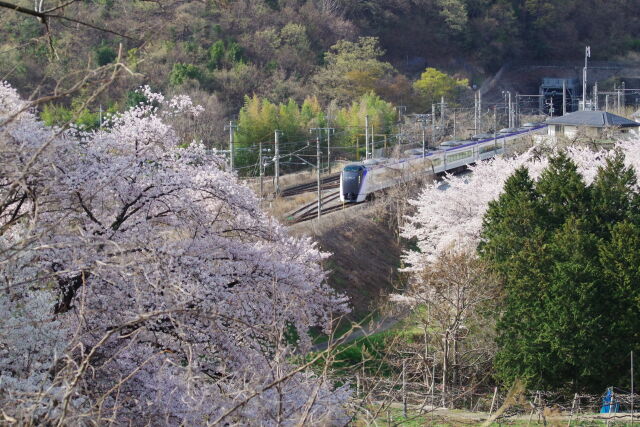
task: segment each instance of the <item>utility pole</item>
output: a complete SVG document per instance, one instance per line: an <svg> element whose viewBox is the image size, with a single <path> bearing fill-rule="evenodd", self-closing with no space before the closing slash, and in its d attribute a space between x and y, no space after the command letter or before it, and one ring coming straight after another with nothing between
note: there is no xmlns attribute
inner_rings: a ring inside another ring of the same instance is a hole
<svg viewBox="0 0 640 427"><path fill-rule="evenodd" d="M422 134L422 153L423 157L426 156L426 122L428 118L428 114L416 114L417 122L419 122L421 126Z"/></svg>
<svg viewBox="0 0 640 427"><path fill-rule="evenodd" d="M229 156L230 154L229 160L230 170L233 171L234 169L234 130L237 129L237 125L234 125L233 121L229 121L229 125L225 126L225 130L229 130Z"/></svg>
<svg viewBox="0 0 640 427"><path fill-rule="evenodd" d="M480 90L478 92L478 132L481 133L482 131L482 94Z"/></svg>
<svg viewBox="0 0 640 427"><path fill-rule="evenodd" d="M310 132L316 131L316 144L317 152L316 157L317 179L317 218L319 219L321 218L322 200L321 174L322 158L321 153L320 142L321 132L324 128L311 128Z"/></svg>
<svg viewBox="0 0 640 427"><path fill-rule="evenodd" d="M454 108L453 113L453 138L455 141L456 137L456 111Z"/></svg>
<svg viewBox="0 0 640 427"><path fill-rule="evenodd" d="M436 135L435 132L435 119L436 121L435 112L435 104L432 103L432 116L431 114L432 120L432 143L435 148Z"/></svg>
<svg viewBox="0 0 640 427"><path fill-rule="evenodd" d="M371 151L370 149L371 154L371 158L374 158L374 128L372 123L371 128L370 135L371 143L370 141L371 147Z"/></svg>
<svg viewBox="0 0 640 427"><path fill-rule="evenodd" d="M512 101L511 92L509 91L507 92L508 96L508 119L509 125L507 126L511 128L514 127L513 120Z"/></svg>
<svg viewBox="0 0 640 427"><path fill-rule="evenodd" d="M366 154L365 159L369 159L369 114L365 115L365 142Z"/></svg>
<svg viewBox="0 0 640 427"><path fill-rule="evenodd" d="M549 107L549 112L551 117L555 116L554 115L554 111L555 111L553 103L553 99L554 98L550 97L547 104Z"/></svg>
<svg viewBox="0 0 640 427"><path fill-rule="evenodd" d="M407 106L402 105L400 106L396 106L396 107L398 114L398 122L399 132L397 140L398 145L402 145L403 141L403 134L402 130L403 118L403 114L406 112Z"/></svg>
<svg viewBox="0 0 640 427"><path fill-rule="evenodd" d="M259 155L258 159L259 163L259 183L260 199L262 202L263 196L263 164L262 147L262 143L260 140L259 145Z"/></svg>
<svg viewBox="0 0 640 427"><path fill-rule="evenodd" d="M402 122L402 117L405 112L406 112L407 106L401 105L400 106L396 106L396 108L398 112L398 121L401 122Z"/></svg>
<svg viewBox="0 0 640 427"><path fill-rule="evenodd" d="M494 155L497 155L497 105L494 105L494 113L493 117L494 125L493 123L494 133Z"/></svg>
<svg viewBox="0 0 640 427"><path fill-rule="evenodd" d="M317 141L316 139L317 145L317 180L318 202L317 210L318 212L318 220L321 216L322 202L322 198L321 175L321 163L322 157L321 159L320 138L320 133L322 131L318 128Z"/></svg>
<svg viewBox="0 0 640 427"><path fill-rule="evenodd" d="M566 115L566 79L563 79L563 89L562 100L563 106L562 110L563 116Z"/></svg>
<svg viewBox="0 0 640 427"><path fill-rule="evenodd" d="M598 82L596 81L594 85L593 92L593 109L597 111L598 109L599 111L598 103L599 105L598 98Z"/></svg>
<svg viewBox="0 0 640 427"><path fill-rule="evenodd" d="M328 173L331 174L331 160L330 156L331 152L330 149L331 147L330 142L331 134L336 130L333 128L323 128L328 131L327 132L327 157Z"/></svg>
<svg viewBox="0 0 640 427"><path fill-rule="evenodd" d="M441 99L441 128L444 132L445 126L445 107L444 96L442 96Z"/></svg>
<svg viewBox="0 0 640 427"><path fill-rule="evenodd" d="M275 149L274 165L275 181L275 194L277 198L280 193L279 178L280 173L279 164L280 157L279 144L279 137L282 132L276 129L274 133Z"/></svg>
<svg viewBox="0 0 640 427"><path fill-rule="evenodd" d="M605 112L608 112L609 104L609 96L608 92L605 96Z"/></svg>
<svg viewBox="0 0 640 427"><path fill-rule="evenodd" d="M478 132L478 97L479 91L474 92L474 133L477 134Z"/></svg>
<svg viewBox="0 0 640 427"><path fill-rule="evenodd" d="M621 93L620 89L616 89L617 93L617 113L620 114L621 108Z"/></svg>
<svg viewBox="0 0 640 427"><path fill-rule="evenodd" d="M583 110L587 109L586 108L586 104L587 82L587 75L588 59L590 56L590 46L586 46L585 51L585 65L583 71Z"/></svg>
<svg viewBox="0 0 640 427"><path fill-rule="evenodd" d="M625 93L626 88L626 84L623 80L622 85L622 110L621 110L623 113L626 106L626 96L625 98L626 91Z"/></svg>

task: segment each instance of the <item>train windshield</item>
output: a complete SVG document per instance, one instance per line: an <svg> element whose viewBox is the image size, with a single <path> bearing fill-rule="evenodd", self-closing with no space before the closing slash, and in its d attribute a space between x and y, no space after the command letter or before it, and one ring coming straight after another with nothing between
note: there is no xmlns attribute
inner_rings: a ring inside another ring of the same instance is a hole
<svg viewBox="0 0 640 427"><path fill-rule="evenodd" d="M355 184L360 184L361 173L363 168L360 166L345 166L343 173L343 179L344 183Z"/></svg>

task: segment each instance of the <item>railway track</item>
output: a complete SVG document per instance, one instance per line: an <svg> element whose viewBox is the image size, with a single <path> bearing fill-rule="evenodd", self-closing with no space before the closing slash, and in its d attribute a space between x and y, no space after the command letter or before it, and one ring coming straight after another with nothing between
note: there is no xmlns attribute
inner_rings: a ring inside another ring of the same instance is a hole
<svg viewBox="0 0 640 427"><path fill-rule="evenodd" d="M313 182L311 183L307 183L294 186L283 189L281 193L281 197L288 197L305 193L313 191L317 191L317 182ZM321 179L321 183L323 190L333 189L339 187L339 183L340 175L336 174Z"/></svg>
<svg viewBox="0 0 640 427"><path fill-rule="evenodd" d="M287 220L290 224L295 224L317 218L318 212L317 200L305 205L288 215ZM344 204L339 201L339 190L325 195L322 199L322 215L344 209L356 205L353 203Z"/></svg>

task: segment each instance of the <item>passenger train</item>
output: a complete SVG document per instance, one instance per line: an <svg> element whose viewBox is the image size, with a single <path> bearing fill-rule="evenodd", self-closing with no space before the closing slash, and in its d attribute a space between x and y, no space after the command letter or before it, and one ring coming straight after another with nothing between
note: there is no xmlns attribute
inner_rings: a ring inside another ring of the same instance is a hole
<svg viewBox="0 0 640 427"><path fill-rule="evenodd" d="M372 159L350 164L344 167L340 176L340 201L348 203L356 203L363 202L374 192L413 180L427 173L437 173L455 169L478 161L488 159L504 152L506 140L524 134L544 128L545 124L506 134L499 134L496 138L484 139L476 141L464 141L461 145L453 146L442 145L437 149L430 149L424 155L421 149L409 150L405 153L407 157L400 159Z"/></svg>

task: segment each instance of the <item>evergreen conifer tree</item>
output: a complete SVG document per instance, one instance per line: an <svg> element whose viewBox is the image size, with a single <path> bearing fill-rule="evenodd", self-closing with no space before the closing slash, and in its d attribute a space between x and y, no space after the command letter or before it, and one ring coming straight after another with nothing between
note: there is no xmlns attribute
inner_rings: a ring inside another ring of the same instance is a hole
<svg viewBox="0 0 640 427"><path fill-rule="evenodd" d="M610 384L624 385L626 380L626 365L629 351L637 347L640 324L640 230L637 220L638 187L634 170L624 166L624 157L619 153L609 158L590 187L585 184L574 163L563 152L549 160L549 165L537 182L533 182L524 168L518 169L505 183L504 192L497 201L491 203L485 216L479 253L504 280L503 314L497 323L499 352L496 358L496 373L499 378L509 383L518 378L530 386L592 391L598 391Z"/></svg>

